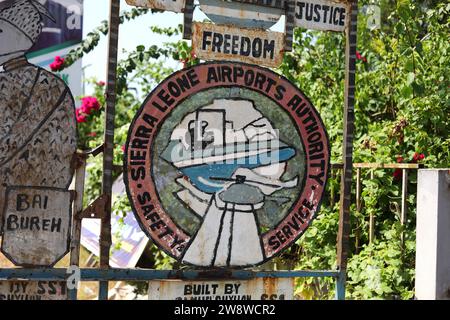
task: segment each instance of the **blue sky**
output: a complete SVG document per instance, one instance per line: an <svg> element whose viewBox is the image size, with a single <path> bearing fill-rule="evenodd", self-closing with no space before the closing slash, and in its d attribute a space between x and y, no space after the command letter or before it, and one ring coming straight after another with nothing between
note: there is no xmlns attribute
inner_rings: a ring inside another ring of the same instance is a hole
<svg viewBox="0 0 450 320"><path fill-rule="evenodd" d="M148 47L154 44L159 45L169 39L163 36L157 35L150 32L150 26L155 25L162 27L174 27L183 22L183 15L169 12L143 16L131 21L126 22L120 26L119 43L119 59L123 58L127 56L123 51L125 50L129 52L134 50L136 46L142 44ZM97 48L83 58L83 66L85 69L85 78L95 77L99 80L104 80L106 76L107 44L107 37L103 36ZM84 21L83 32L84 36L98 26L102 20L108 19L109 13L109 0L84 0ZM125 0L121 0L121 11L130 10L132 7L126 4ZM177 39L174 35L173 39Z"/></svg>
<svg viewBox="0 0 450 320"><path fill-rule="evenodd" d="M126 57L124 50L129 52L134 50L136 46L142 44L147 47L155 44L160 45L164 42L169 41L167 37L154 34L149 30L150 26L169 27L175 27L179 24L183 24L183 15L170 12L163 12L165 13L150 14L125 23L120 26L119 43L119 59ZM83 66L85 69L85 78L95 77L99 80L104 80L106 76L107 44L107 37L102 37L98 47L92 52L83 58ZM109 0L84 0L84 21L83 32L84 36L98 26L102 20L108 19L109 13ZM207 17L197 8L194 13L194 20L201 21ZM275 31L282 31L284 24L284 17L275 25L271 29ZM121 0L121 11L130 10L132 7L126 4L125 0ZM181 35L174 37L171 39L181 39Z"/></svg>

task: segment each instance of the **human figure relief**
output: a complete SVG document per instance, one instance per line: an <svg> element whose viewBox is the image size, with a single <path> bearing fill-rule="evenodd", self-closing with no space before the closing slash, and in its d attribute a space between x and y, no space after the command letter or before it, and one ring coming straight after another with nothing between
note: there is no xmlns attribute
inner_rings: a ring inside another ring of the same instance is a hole
<svg viewBox="0 0 450 320"><path fill-rule="evenodd" d="M72 160L77 147L75 109L73 97L68 87L60 78L49 72L28 62L24 54L34 45L42 30L42 21L44 16L54 20L45 7L35 0L7 0L0 2L0 163L0 218L3 213L6 200L5 192L7 187L16 186L44 187L68 189L73 175ZM4 230L0 219L0 233Z"/></svg>

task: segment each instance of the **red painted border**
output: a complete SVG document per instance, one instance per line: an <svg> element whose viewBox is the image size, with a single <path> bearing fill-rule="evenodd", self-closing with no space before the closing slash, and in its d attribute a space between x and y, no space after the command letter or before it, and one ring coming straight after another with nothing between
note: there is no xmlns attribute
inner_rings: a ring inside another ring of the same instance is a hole
<svg viewBox="0 0 450 320"><path fill-rule="evenodd" d="M175 73L161 83L148 97L136 115L134 120L130 127L124 157L125 171L125 182L129 198L136 217L144 232L153 239L158 246L171 256L177 259L181 258L191 237L177 226L161 205L151 173L152 164L151 147L160 127L172 110L178 106L184 99L206 89L222 87L245 87L267 96L288 112L291 118L296 125L305 149L307 161L304 186L290 213L280 222L276 228L262 235L266 261L280 252L298 239L316 216L325 188L330 168L330 148L326 131L318 112L303 93L285 78L268 69L248 64L227 62L201 64ZM170 105L165 104L161 96L168 92L171 83L183 77L190 78L195 85L172 99L167 99ZM207 83L208 71L212 68L223 70L231 68L231 76ZM261 80L259 83L250 83L250 78L236 77L241 71L248 75L252 73ZM307 126L310 122L305 122L308 115L318 126L308 133ZM322 157L308 140L315 141L315 146L321 143L323 146ZM323 184L318 183L311 175L323 174ZM134 143L139 139L148 149L138 149ZM263 77L274 81L271 86L261 84ZM295 100L300 107L292 108L294 96L299 98ZM306 115L301 116L301 110L310 110ZM138 172L142 174L145 169L145 176L136 177ZM285 90L279 89L281 85ZM141 133L145 128L145 134ZM320 136L320 140L314 140Z"/></svg>

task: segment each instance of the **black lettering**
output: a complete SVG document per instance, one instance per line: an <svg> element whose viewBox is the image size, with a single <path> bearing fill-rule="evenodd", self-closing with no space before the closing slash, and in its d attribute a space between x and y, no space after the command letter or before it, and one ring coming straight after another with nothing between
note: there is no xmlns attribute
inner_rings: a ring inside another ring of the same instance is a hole
<svg viewBox="0 0 450 320"><path fill-rule="evenodd" d="M344 26L345 24L346 9L345 8L341 8L340 13L340 17L339 24L340 26Z"/></svg>
<svg viewBox="0 0 450 320"><path fill-rule="evenodd" d="M175 99L174 99L168 94L167 93L164 89L161 89L158 93L157 95L161 100L162 101L169 106L171 106L175 101Z"/></svg>
<svg viewBox="0 0 450 320"><path fill-rule="evenodd" d="M153 231L158 230L162 227L166 225L165 224L162 220L159 220L150 225L150 229Z"/></svg>
<svg viewBox="0 0 450 320"><path fill-rule="evenodd" d="M42 295L46 293L45 287L44 286L44 282L40 281L38 283L38 288L37 293L40 295Z"/></svg>
<svg viewBox="0 0 450 320"><path fill-rule="evenodd" d="M232 73L232 69L228 66L222 66L222 76L223 82L227 81L231 83L232 81L231 75Z"/></svg>
<svg viewBox="0 0 450 320"><path fill-rule="evenodd" d="M176 98L178 98L181 94L181 90L175 82L169 81L168 86L168 90L171 95Z"/></svg>
<svg viewBox="0 0 450 320"><path fill-rule="evenodd" d="M15 215L9 215L7 219L6 226L6 227L8 231L12 231L16 230L19 226L18 222L18 217Z"/></svg>
<svg viewBox="0 0 450 320"><path fill-rule="evenodd" d="M221 47L223 43L223 37L222 35L218 33L214 33L213 37L212 46L212 51L215 52L221 52Z"/></svg>
<svg viewBox="0 0 450 320"><path fill-rule="evenodd" d="M262 51L262 43L261 39L257 38L255 38L252 43L252 53L253 57L257 58L261 57Z"/></svg>
<svg viewBox="0 0 450 320"><path fill-rule="evenodd" d="M272 248L274 250L278 249L281 245L281 244L277 239L275 236L273 236L269 238L268 243Z"/></svg>
<svg viewBox="0 0 450 320"><path fill-rule="evenodd" d="M206 50L207 46L212 44L209 38L211 37L212 33L211 31L203 31L202 46L202 50Z"/></svg>
<svg viewBox="0 0 450 320"><path fill-rule="evenodd" d="M292 236L293 236L292 230L291 229L289 225L286 225L282 227L282 231L287 238L288 239Z"/></svg>
<svg viewBox="0 0 450 320"><path fill-rule="evenodd" d="M307 21L311 21L313 17L313 4L306 3L305 16L305 18Z"/></svg>
<svg viewBox="0 0 450 320"><path fill-rule="evenodd" d="M21 211L25 211L29 209L30 205L28 201L28 196L25 194L18 194L16 200L16 210L20 212Z"/></svg>
<svg viewBox="0 0 450 320"><path fill-rule="evenodd" d="M298 19L303 19L303 10L305 6L305 3L303 2L297 2L298 12L295 13L295 17Z"/></svg>
<svg viewBox="0 0 450 320"><path fill-rule="evenodd" d="M162 106L158 103L156 101L152 101L152 105L162 112L164 112L169 108L166 106Z"/></svg>
<svg viewBox="0 0 450 320"><path fill-rule="evenodd" d="M255 74L254 74L253 70L247 70L245 74L244 79L245 85L250 86L252 85L255 78Z"/></svg>
<svg viewBox="0 0 450 320"><path fill-rule="evenodd" d="M39 231L40 230L39 223L39 217L31 217L30 222L30 230L33 231L33 227L37 230ZM53 233L53 228L52 231Z"/></svg>
<svg viewBox="0 0 450 320"><path fill-rule="evenodd" d="M239 36L235 35L232 36L231 53L235 55L239 54L238 53L239 45Z"/></svg>
<svg viewBox="0 0 450 320"><path fill-rule="evenodd" d="M230 49L231 43L230 44L231 35L227 34L225 34L224 39L223 53L228 54L230 53Z"/></svg>
<svg viewBox="0 0 450 320"><path fill-rule="evenodd" d="M241 39L240 54L242 56L249 56L251 51L251 42L250 38L246 37L242 37Z"/></svg>
<svg viewBox="0 0 450 320"><path fill-rule="evenodd" d="M267 77L265 75L258 72L257 71L255 82L254 84L256 88L257 87L261 90L263 90L264 83L266 82Z"/></svg>
<svg viewBox="0 0 450 320"><path fill-rule="evenodd" d="M271 40L270 43L268 40L264 40L264 46L263 57L266 58L269 54L270 59L272 59L274 58L275 48L275 40Z"/></svg>
<svg viewBox="0 0 450 320"><path fill-rule="evenodd" d="M141 166L137 168L132 168L131 171L131 176L132 180L136 181L139 180L143 180L145 177L145 167Z"/></svg>
<svg viewBox="0 0 450 320"><path fill-rule="evenodd" d="M151 197L149 192L145 192L142 194L138 194L137 198L140 205L143 205L151 201Z"/></svg>
<svg viewBox="0 0 450 320"><path fill-rule="evenodd" d="M155 127L158 121L158 119L154 117L153 116L146 113L145 112L142 118L151 128Z"/></svg>
<svg viewBox="0 0 450 320"><path fill-rule="evenodd" d="M218 82L219 82L219 80L217 75L216 70L214 67L210 67L208 70L207 83L211 83L211 81Z"/></svg>
<svg viewBox="0 0 450 320"><path fill-rule="evenodd" d="M233 82L236 83L237 83L239 77L240 79L243 76L244 72L242 67L234 67L233 76Z"/></svg>
<svg viewBox="0 0 450 320"><path fill-rule="evenodd" d="M55 219L52 219L51 230L51 232L61 232L61 228L62 220L61 218L57 219L53 218Z"/></svg>
<svg viewBox="0 0 450 320"><path fill-rule="evenodd" d="M45 231L49 231L50 220L48 219L43 219L42 224L42 230Z"/></svg>
<svg viewBox="0 0 450 320"><path fill-rule="evenodd" d="M326 5L324 5L322 6L323 14L323 23L327 23L327 19L328 11L330 10L330 6Z"/></svg>
<svg viewBox="0 0 450 320"><path fill-rule="evenodd" d="M322 6L317 4L315 5L314 6L314 19L312 19L316 22L319 22L320 20L320 15L319 11L321 7Z"/></svg>
<svg viewBox="0 0 450 320"><path fill-rule="evenodd" d="M191 88L192 87L194 87L200 83L198 76L194 69L190 69L186 74L189 80Z"/></svg>
<svg viewBox="0 0 450 320"><path fill-rule="evenodd" d="M279 84L276 88L276 92L275 97L277 100L282 100L284 97L284 93L286 92L286 88L284 86L280 85Z"/></svg>

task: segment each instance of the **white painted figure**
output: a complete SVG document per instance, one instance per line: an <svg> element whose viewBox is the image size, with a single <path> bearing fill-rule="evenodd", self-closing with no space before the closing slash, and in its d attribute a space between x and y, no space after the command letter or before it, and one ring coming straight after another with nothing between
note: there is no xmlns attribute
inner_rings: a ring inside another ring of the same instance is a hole
<svg viewBox="0 0 450 320"><path fill-rule="evenodd" d="M239 99L217 99L211 104L200 108L196 111L187 115L173 132L168 146L160 156L171 163L183 173L183 177L177 178L177 182L183 189L177 193L178 198L203 220L183 258L183 262L199 266L214 266L219 267L248 266L257 264L265 260L260 235L260 228L256 211L264 206L265 201L269 199L282 203L290 199L278 197L271 197L273 193L284 188L292 188L297 186L298 178L285 182L281 178L285 172L287 161L295 156L295 149L280 141L278 133L269 121L255 107L252 101Z"/></svg>
<svg viewBox="0 0 450 320"><path fill-rule="evenodd" d="M45 70L29 63L24 55L37 40L42 30L42 21L44 17L54 20L45 7L35 0L6 0L0 2L0 161L0 208L4 208L6 187L15 186L45 187L67 189L71 181L73 173L72 161L76 148L76 125L74 100L67 86L60 78ZM2 219L0 219L0 232L2 232Z"/></svg>

